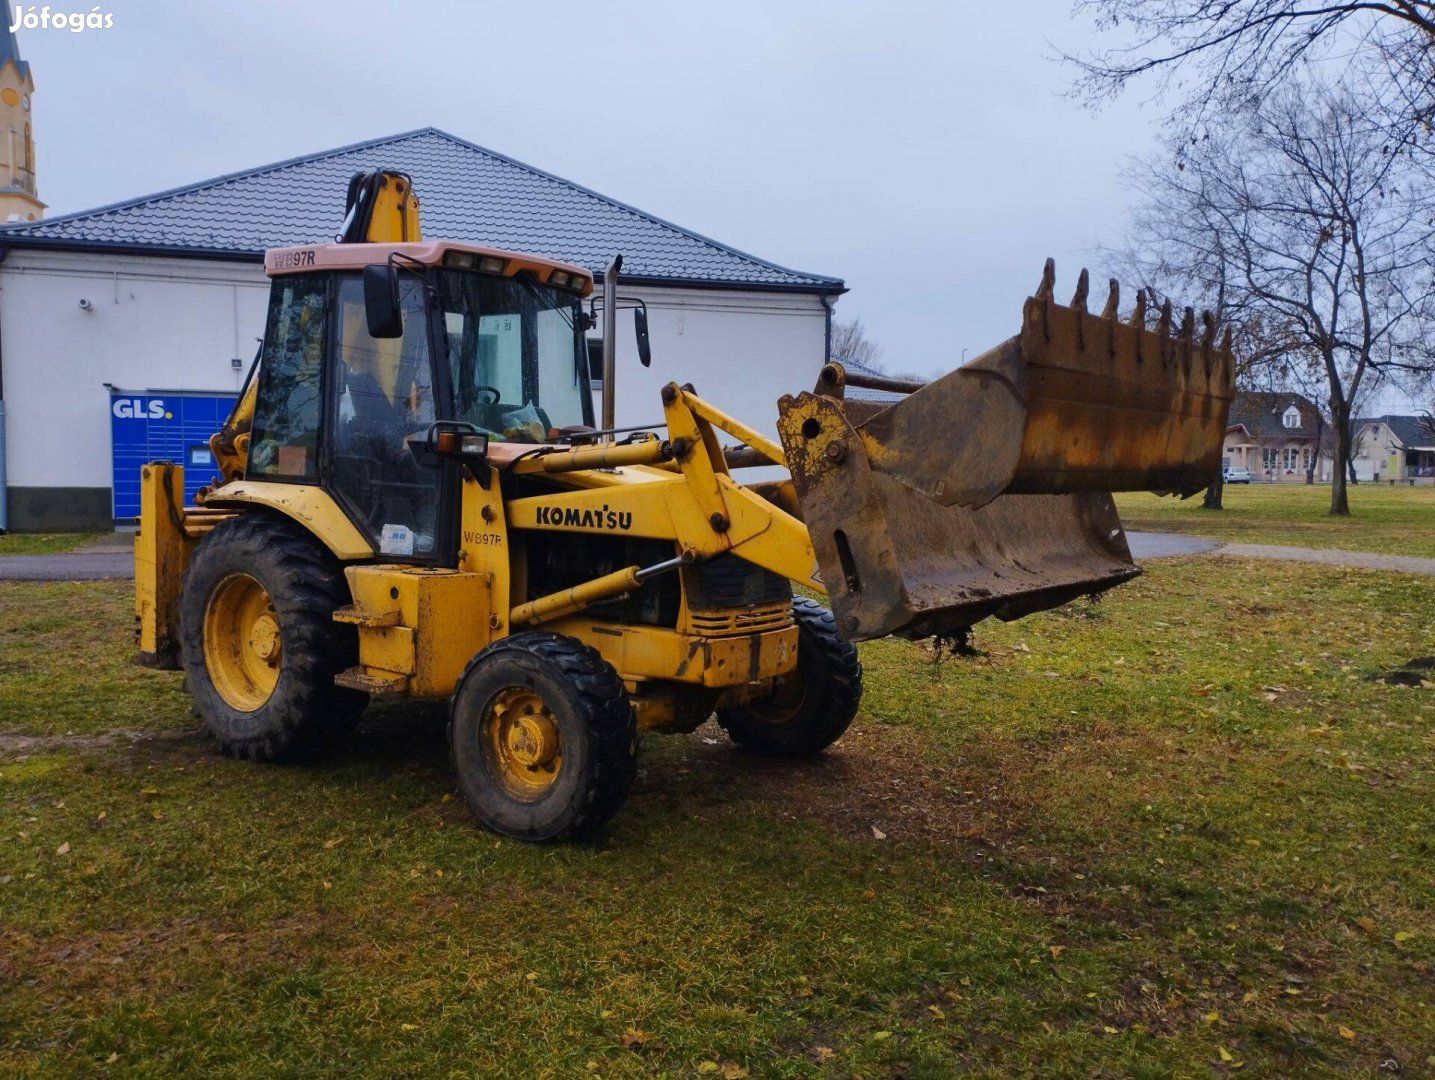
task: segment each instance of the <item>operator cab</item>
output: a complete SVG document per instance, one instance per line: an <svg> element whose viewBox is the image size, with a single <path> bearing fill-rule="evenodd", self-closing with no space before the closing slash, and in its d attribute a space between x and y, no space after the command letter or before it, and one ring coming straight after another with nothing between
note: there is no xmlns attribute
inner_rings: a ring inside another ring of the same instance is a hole
<svg viewBox="0 0 1435 1080"><path fill-rule="evenodd" d="M570 265L470 245L419 242L392 244L339 244L280 249L266 253L266 270L273 280L245 478L323 486L385 558L451 564L456 544L457 463L424 452L436 423L460 423L498 443L543 444L564 428L593 425L581 300L593 290L590 272Z"/></svg>

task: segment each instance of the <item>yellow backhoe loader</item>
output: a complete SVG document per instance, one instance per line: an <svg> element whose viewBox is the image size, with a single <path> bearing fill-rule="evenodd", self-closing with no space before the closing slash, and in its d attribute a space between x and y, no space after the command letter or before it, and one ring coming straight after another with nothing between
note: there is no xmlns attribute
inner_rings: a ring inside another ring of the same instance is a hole
<svg viewBox="0 0 1435 1080"><path fill-rule="evenodd" d="M545 258L421 238L417 198L402 173L357 175L337 242L268 251L272 289L261 355L230 418L210 442L220 475L186 508L181 468L164 462L145 466L136 554L136 610L141 661L183 669L200 716L225 753L262 762L312 755L345 734L374 694L450 699L452 757L463 794L482 823L507 835L541 841L588 835L618 811L632 784L640 730L689 731L714 714L736 743L760 754L817 754L840 736L857 713L863 678L855 643L886 635L956 635L987 616L1011 619L1109 588L1137 574L1109 492L1137 488L1191 495L1215 474L1232 392L1230 342L1188 311L1176 327L1168 305L1150 327L1139 297L1134 318L1118 318L1115 284L1103 312L1089 313L1085 272L1070 305L1055 302L1050 263L1014 337L947 375L923 386L823 367L815 389L778 402L780 446L675 382L662 389L663 427L618 432L611 416L617 264L604 277L605 410L595 424L584 340L591 272ZM733 475L748 465L785 465L791 478L743 485ZM845 399L856 384L896 392L891 405ZM829 596L831 607L792 593L792 582Z"/></svg>

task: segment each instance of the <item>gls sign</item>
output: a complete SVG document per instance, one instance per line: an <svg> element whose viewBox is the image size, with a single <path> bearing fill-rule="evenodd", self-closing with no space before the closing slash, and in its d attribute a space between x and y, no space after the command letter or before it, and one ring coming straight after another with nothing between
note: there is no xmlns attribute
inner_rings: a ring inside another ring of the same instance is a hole
<svg viewBox="0 0 1435 1080"><path fill-rule="evenodd" d="M112 404L112 412L115 417L123 419L144 419L155 420L171 418L172 414L166 411L163 399L150 399L147 403L144 399L126 398L121 397L114 400Z"/></svg>

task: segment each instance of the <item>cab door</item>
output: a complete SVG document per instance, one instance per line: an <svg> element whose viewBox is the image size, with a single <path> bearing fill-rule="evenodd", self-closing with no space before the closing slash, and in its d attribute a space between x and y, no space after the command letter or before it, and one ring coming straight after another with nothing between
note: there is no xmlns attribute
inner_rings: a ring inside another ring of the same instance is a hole
<svg viewBox="0 0 1435 1080"><path fill-rule="evenodd" d="M444 413L435 395L444 388L435 374L434 348L422 279L406 273L399 278L404 327L402 337L377 339L368 334L362 279L359 274L343 274L337 277L331 339L331 438L328 443L327 486L366 532L381 556L407 561L438 562L452 546L441 535L442 470L418 452L432 423Z"/></svg>

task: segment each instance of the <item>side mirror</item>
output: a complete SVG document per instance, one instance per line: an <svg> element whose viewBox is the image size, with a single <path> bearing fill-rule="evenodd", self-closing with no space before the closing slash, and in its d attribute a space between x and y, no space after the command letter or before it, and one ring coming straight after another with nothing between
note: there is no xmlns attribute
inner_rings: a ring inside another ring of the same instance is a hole
<svg viewBox="0 0 1435 1080"><path fill-rule="evenodd" d="M652 358L647 316L645 307L636 307L634 311L634 322L637 347L640 361L644 367L650 367Z"/></svg>
<svg viewBox="0 0 1435 1080"><path fill-rule="evenodd" d="M370 336L376 338L397 338L403 336L403 325L397 268L387 263L364 266L363 282L367 324Z"/></svg>

